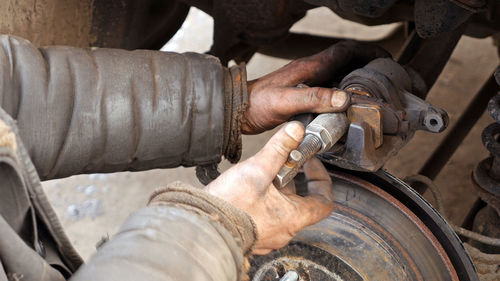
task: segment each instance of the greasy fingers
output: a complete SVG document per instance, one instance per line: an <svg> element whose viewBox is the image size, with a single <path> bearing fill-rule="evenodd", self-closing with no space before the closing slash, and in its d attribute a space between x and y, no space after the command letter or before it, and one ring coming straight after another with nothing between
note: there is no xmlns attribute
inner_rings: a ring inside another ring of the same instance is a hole
<svg viewBox="0 0 500 281"><path fill-rule="evenodd" d="M286 195L296 194L296 188L295 183L292 179L286 186L279 190L282 193Z"/></svg>
<svg viewBox="0 0 500 281"><path fill-rule="evenodd" d="M319 87L305 88L296 88L300 83L312 86L331 84L333 78L342 74L346 74L355 69L364 66L375 58L391 56L386 51L377 46L351 41L345 41L334 45L327 49L315 55L293 61L280 69L256 80L247 83L249 106L244 114L241 127L244 134L256 134L272 128L288 120L295 115L308 112L316 113L339 112L346 110L350 103L350 96L342 91Z"/></svg>
<svg viewBox="0 0 500 281"><path fill-rule="evenodd" d="M274 127L288 120L295 115L303 113L314 113L341 112L346 110L350 104L351 98L349 94L341 90L316 87L306 88L288 87L272 88L268 89L264 92L255 92L250 95L250 103L242 123L242 129L243 133L250 134L258 133Z"/></svg>
<svg viewBox="0 0 500 281"><path fill-rule="evenodd" d="M292 116L301 113L305 113L312 112L316 113L335 112L340 112L345 111L350 104L350 98L349 94L341 90L316 87L306 88L301 88L289 87L287 88L283 88L280 97L280 102L276 104L275 110L280 113L286 116Z"/></svg>
<svg viewBox="0 0 500 281"><path fill-rule="evenodd" d="M295 232L299 232L304 228L319 222L327 217L333 210L334 206L333 201L324 196L317 194L311 194L307 196L296 200L297 207L301 212L297 216L295 220ZM322 188L326 188L328 186L323 185ZM331 184L328 188L330 188Z"/></svg>
<svg viewBox="0 0 500 281"><path fill-rule="evenodd" d="M304 166L304 172L308 182L308 194L300 203L302 204L301 208L305 211L301 221L301 228L318 222L327 217L333 209L333 198L332 181L321 161L316 158L311 158Z"/></svg>
<svg viewBox="0 0 500 281"><path fill-rule="evenodd" d="M331 177L329 175L326 169L319 159L315 158L312 158L305 163L304 168L304 173L308 182L308 195L318 195L320 199L325 199L328 204L333 201L333 193Z"/></svg>
<svg viewBox="0 0 500 281"><path fill-rule="evenodd" d="M276 87L294 87L301 83L307 83L311 81L315 80L316 72L316 68L320 67L320 61L312 60L308 58L301 58L303 59L298 59L291 62L277 70L264 76L260 78L256 81L250 81L252 86L258 81L261 87L271 86Z"/></svg>
<svg viewBox="0 0 500 281"><path fill-rule="evenodd" d="M304 136L304 128L303 124L297 121L293 121L288 123L280 129L252 159L252 162L261 167L267 174L268 178L261 180L268 180L269 184L277 174L282 166L286 161L290 152L298 147Z"/></svg>
<svg viewBox="0 0 500 281"><path fill-rule="evenodd" d="M305 163L303 167L305 175L308 181L325 181L331 184L331 178L328 173L326 169L320 160L316 158L311 158Z"/></svg>

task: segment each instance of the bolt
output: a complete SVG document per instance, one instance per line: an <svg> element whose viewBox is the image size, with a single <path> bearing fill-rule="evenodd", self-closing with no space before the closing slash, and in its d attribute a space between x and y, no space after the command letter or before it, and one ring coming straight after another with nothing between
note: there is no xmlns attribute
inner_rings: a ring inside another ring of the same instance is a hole
<svg viewBox="0 0 500 281"><path fill-rule="evenodd" d="M321 140L317 136L308 134L300 144L297 149L292 151L289 156L287 162L282 167L277 175L272 183L279 189L285 187L295 176L297 174L300 167L317 152L321 149L322 145Z"/></svg>
<svg viewBox="0 0 500 281"><path fill-rule="evenodd" d="M303 140L299 145L297 149L292 151L288 157L287 161L282 167L273 181L274 186L279 189L285 187L297 174L300 167L309 159L317 153L321 153L331 148L344 134L347 130L348 122L346 115L343 113L328 113L317 116L306 128L306 134Z"/></svg>
<svg viewBox="0 0 500 281"><path fill-rule="evenodd" d="M310 134L306 134L306 135L303 140L300 144L297 149L306 159L302 158L300 162L303 162L300 164L304 164L307 159L309 158L321 149L322 145L322 143L320 139L315 135Z"/></svg>
<svg viewBox="0 0 500 281"><path fill-rule="evenodd" d="M300 162L302 160L303 156L303 155L300 151L296 150L293 150L290 154L287 161L292 164L296 164Z"/></svg>
<svg viewBox="0 0 500 281"><path fill-rule="evenodd" d="M292 270L291 270L287 272L286 273L280 280L281 281L297 281L299 280L299 276L297 272Z"/></svg>

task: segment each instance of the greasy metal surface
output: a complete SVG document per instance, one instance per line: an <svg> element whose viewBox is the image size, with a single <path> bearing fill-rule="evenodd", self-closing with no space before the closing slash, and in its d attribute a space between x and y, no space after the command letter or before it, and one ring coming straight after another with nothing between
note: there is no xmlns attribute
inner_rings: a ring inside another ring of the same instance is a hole
<svg viewBox="0 0 500 281"><path fill-rule="evenodd" d="M273 185L280 189L285 187L295 176L304 163L309 159L316 153L321 149L321 140L318 136L314 135L306 135L303 140L299 145L296 150L293 150L288 157L287 161L283 165L273 181ZM293 157L294 154L298 157Z"/></svg>
<svg viewBox="0 0 500 281"><path fill-rule="evenodd" d="M497 210L491 205L487 205L476 214L472 230L485 236L493 238L500 238L500 216ZM470 245L480 250L481 252L489 254L500 254L500 246L491 245L470 239L468 242ZM500 271L498 275L500 279Z"/></svg>
<svg viewBox="0 0 500 281"><path fill-rule="evenodd" d="M328 150L344 135L347 130L349 121L348 120L345 113L325 113L319 115L310 123L306 126L304 138L297 148L297 149L291 152L286 163L281 168L274 180L273 183L276 187L281 188L285 187L296 175L305 162L316 154Z"/></svg>
<svg viewBox="0 0 500 281"><path fill-rule="evenodd" d="M382 116L381 111L379 106L375 105L354 105L349 108L347 113L348 117L351 123L365 122L369 125L373 133L374 143L375 149L381 146L383 142L383 127Z"/></svg>
<svg viewBox="0 0 500 281"><path fill-rule="evenodd" d="M491 154L493 159L489 172L489 175L496 180L500 182L500 143L498 138L500 134L500 123L492 123L483 130L482 135L482 139L483 143L488 150ZM500 195L500 192L497 193Z"/></svg>
<svg viewBox="0 0 500 281"><path fill-rule="evenodd" d="M372 61L362 68L356 69L343 78L340 84L340 89L346 89L354 87L362 88L373 96L383 100L398 109L402 108L401 97L400 93L402 90L411 91L411 80L408 74L401 65L388 58L380 58Z"/></svg>
<svg viewBox="0 0 500 281"><path fill-rule="evenodd" d="M500 129L500 123L496 123L492 123L483 130L482 135L482 142L491 154L491 157L483 160L477 165L473 173L473 180L481 198L490 205L497 210L498 214L500 214L500 145L499 141ZM498 102L500 94L498 94L493 98L492 98L488 104L488 111L497 122L497 114L500 108Z"/></svg>
<svg viewBox="0 0 500 281"><path fill-rule="evenodd" d="M382 170L380 170L375 173L349 172L349 173L373 184L388 193L412 211L432 232L447 254L458 276L461 281L474 280L478 280L477 274L473 264L468 254L464 249L463 245L454 231L438 212L415 191L401 180ZM328 169L335 170L332 166Z"/></svg>
<svg viewBox="0 0 500 281"><path fill-rule="evenodd" d="M480 210L476 212L473 220L472 231L478 235L482 235L493 238L500 238L500 137L500 92L488 102L488 112L495 122L486 127L482 133L482 139L483 145L487 148L492 156L478 163L473 172L472 178L474 186L480 197L487 205ZM470 246L475 248L479 253L476 252L475 258L476 265L481 268L481 273L488 273L489 264L495 261L495 256L485 255L488 254L500 254L500 246L483 241L471 239ZM498 277L500 274L498 266L495 272L484 274L484 280L493 280L489 277ZM500 84L500 66L494 73L493 77L495 78L497 84ZM476 258L482 254L481 260ZM500 256L496 256L497 261Z"/></svg>
<svg viewBox="0 0 500 281"><path fill-rule="evenodd" d="M313 135L317 137L321 140L321 148L318 152L320 153L330 149L345 133L347 129L349 121L348 120L345 113L326 113L318 115L311 123L307 126L305 131L306 135Z"/></svg>
<svg viewBox="0 0 500 281"><path fill-rule="evenodd" d="M497 122L500 122L500 95L495 95L488 103L488 112L493 119ZM499 74L499 79L500 77L500 72ZM496 82L499 83L499 81Z"/></svg>
<svg viewBox="0 0 500 281"><path fill-rule="evenodd" d="M375 185L355 177L335 171L332 175L334 182L335 209L327 219L300 232L294 240L298 243L310 245L312 249L305 249L304 254L317 249L321 249L349 266L364 280L478 280L471 276L459 279L452 263L440 242L426 225L411 211L399 201ZM252 262L255 268L270 261L264 258L255 258ZM287 253L287 257L298 260L303 259L301 255L294 256ZM280 254L274 251L271 258L278 259ZM335 268L329 268L335 273Z"/></svg>
<svg viewBox="0 0 500 281"><path fill-rule="evenodd" d="M438 108L410 93L413 80L405 68L390 58L380 58L372 61L364 67L353 71L343 78L340 84L340 89L353 90L358 93L368 93L368 95L360 95L352 94L351 99L353 105L349 111L351 122L344 145L335 147L321 156L323 160L341 167L355 170L374 171L380 169L387 160L398 152L412 137L415 131L420 130L436 133L442 132L448 126L448 114L442 109Z"/></svg>
<svg viewBox="0 0 500 281"><path fill-rule="evenodd" d="M481 281L498 281L499 273L498 266L500 263L500 255L496 254L497 255L491 254L486 254L481 252L477 249L465 243L464 245L471 257L474 261L478 268L478 274Z"/></svg>

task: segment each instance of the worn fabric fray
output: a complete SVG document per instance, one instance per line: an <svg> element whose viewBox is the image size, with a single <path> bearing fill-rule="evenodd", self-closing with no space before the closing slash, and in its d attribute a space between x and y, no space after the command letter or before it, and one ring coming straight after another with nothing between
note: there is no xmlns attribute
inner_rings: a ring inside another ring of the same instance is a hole
<svg viewBox="0 0 500 281"><path fill-rule="evenodd" d="M221 223L233 236L242 248L244 255L250 253L254 244L257 239L257 230L255 224L249 215L225 201L224 200L209 194L203 190L177 181L155 191L151 196L148 204L157 204L166 203L178 205L205 215Z"/></svg>
<svg viewBox="0 0 500 281"><path fill-rule="evenodd" d="M187 184L177 181L163 188L157 189L151 196L148 205L160 205L164 204L173 205L192 211L200 215L208 216L210 220L220 223L233 237L236 243L241 247L243 256L249 256L257 239L257 229L255 224L249 215L221 199L211 195L201 189L193 187ZM240 280L247 281L249 278L247 273L250 266L248 259L244 257L243 261L239 260L239 270Z"/></svg>
<svg viewBox="0 0 500 281"><path fill-rule="evenodd" d="M241 126L244 114L248 108L248 98L247 85L246 68L244 62L238 66L234 66L229 69L232 83L231 116L231 120L229 132L229 138L227 148L224 154L225 158L232 163L235 163L239 161L241 157L242 145L242 139Z"/></svg>

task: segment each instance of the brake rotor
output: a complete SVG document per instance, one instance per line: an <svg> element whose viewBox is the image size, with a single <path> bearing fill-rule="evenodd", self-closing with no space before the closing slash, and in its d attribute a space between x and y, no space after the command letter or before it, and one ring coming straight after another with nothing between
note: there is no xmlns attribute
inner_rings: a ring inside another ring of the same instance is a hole
<svg viewBox="0 0 500 281"><path fill-rule="evenodd" d="M301 231L288 246L264 256L255 256L251 263L250 277L255 281L266 280L279 280L289 271L298 272L300 281L331 280L335 281L346 280L436 280L478 280L472 263L458 238L448 225L426 201L402 182L382 171L375 174L362 173L348 174L337 170L331 173L334 184L335 208L328 218Z"/></svg>

